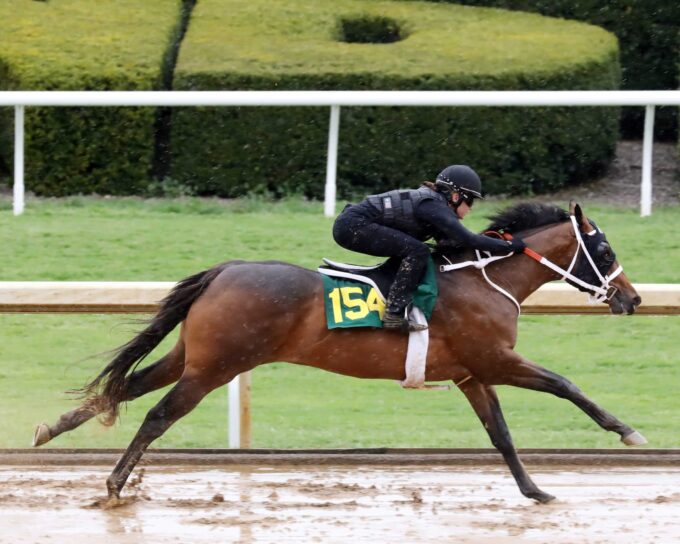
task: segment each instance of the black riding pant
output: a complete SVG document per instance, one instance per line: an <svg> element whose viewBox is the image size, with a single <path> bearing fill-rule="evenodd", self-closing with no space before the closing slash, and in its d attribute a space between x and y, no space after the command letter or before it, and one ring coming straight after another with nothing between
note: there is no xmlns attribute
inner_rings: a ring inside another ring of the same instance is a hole
<svg viewBox="0 0 680 544"><path fill-rule="evenodd" d="M401 263L388 295L386 310L391 313L402 313L412 300L413 294L425 271L430 253L428 246L412 236L403 232L377 223L376 221L380 214L370 208L359 205L345 208L334 223L333 234L335 241L344 248L354 251L380 257L401 257Z"/></svg>

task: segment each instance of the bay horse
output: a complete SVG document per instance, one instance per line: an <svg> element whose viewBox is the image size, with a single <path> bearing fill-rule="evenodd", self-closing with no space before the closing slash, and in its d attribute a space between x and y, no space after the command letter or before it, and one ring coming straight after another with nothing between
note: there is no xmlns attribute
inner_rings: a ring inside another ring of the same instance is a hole
<svg viewBox="0 0 680 544"><path fill-rule="evenodd" d="M138 432L106 481L110 502L116 502L128 478L148 446L178 420L187 414L211 391L231 381L236 376L268 362L282 361L306 365L357 378L404 380L407 334L375 328L327 330L325 318L322 281L318 272L278 261L248 262L236 260L224 263L181 280L161 303L160 309L145 329L121 348L96 378L84 389L85 399L81 406L62 415L53 427L43 423L37 427L33 442L36 447L100 414L108 425L115 421L120 404L175 382L174 387L149 411ZM571 203L569 212L549 204L521 203L495 215L489 229L520 237L527 243L526 255L520 254L490 263L484 271L491 281L502 284L505 294L494 288L475 267L437 274L439 295L429 326L430 338L426 372L427 381L452 380L464 394L484 426L493 445L501 452L523 495L543 504L555 498L534 484L516 452L495 391L495 385L510 385L549 393L573 402L603 429L617 433L628 446L645 443L643 436L594 403L567 379L536 364L515 353L519 304L544 283L562 278L607 303L613 314L633 314L641 300L619 265L603 232L587 218L578 204ZM182 328L176 345L164 357L140 370L135 367L180 323ZM434 251L435 266L450 262L446 250ZM453 259L469 259L473 252L467 251Z"/></svg>

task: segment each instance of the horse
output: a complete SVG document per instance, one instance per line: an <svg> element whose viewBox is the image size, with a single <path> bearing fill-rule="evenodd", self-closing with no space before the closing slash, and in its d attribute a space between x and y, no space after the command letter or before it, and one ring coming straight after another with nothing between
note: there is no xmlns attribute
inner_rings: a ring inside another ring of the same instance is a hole
<svg viewBox="0 0 680 544"><path fill-rule="evenodd" d="M376 328L328 329L325 322L322 281L319 272L278 261L250 262L234 259L181 280L161 302L159 310L144 329L121 348L95 379L82 390L84 400L79 407L62 415L54 425L40 424L33 435L36 447L98 415L103 424L113 424L121 404L173 383L168 393L147 413L143 423L106 481L109 502L117 501L128 478L149 445L195 407L209 392L231 381L235 376L270 362L285 361L363 379L404 380L408 334ZM561 278L607 303L612 314L633 314L641 299L619 264L603 232L585 214L580 205L571 202L569 211L549 204L521 203L493 215L489 230L524 239L527 251L490 262L481 273L475 266L448 273L438 270L449 262L476 258L471 250L453 255L446 249L433 251L439 294L430 323L426 375L427 381L452 381L466 397L505 462L524 496L544 504L555 498L535 485L519 458L501 410L494 386L507 385L544 392L571 401L605 430L617 433L626 445L637 445L647 442L642 435L594 403L569 380L515 353L519 304L543 284ZM140 362L180 323L179 340L169 352L151 365L137 369Z"/></svg>

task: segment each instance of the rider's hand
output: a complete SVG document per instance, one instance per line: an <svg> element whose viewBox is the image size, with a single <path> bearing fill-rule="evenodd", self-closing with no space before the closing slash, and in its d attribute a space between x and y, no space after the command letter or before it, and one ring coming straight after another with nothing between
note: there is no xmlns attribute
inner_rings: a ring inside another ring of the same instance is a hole
<svg viewBox="0 0 680 544"><path fill-rule="evenodd" d="M522 240L518 238L513 238L513 239L509 241L509 249L515 253L522 253L526 247L526 245L523 240Z"/></svg>

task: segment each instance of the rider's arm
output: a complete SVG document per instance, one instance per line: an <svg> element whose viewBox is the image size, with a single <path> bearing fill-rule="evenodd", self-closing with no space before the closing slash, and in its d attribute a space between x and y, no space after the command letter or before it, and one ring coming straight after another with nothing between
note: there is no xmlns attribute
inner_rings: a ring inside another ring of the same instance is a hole
<svg viewBox="0 0 680 544"><path fill-rule="evenodd" d="M484 251L507 251L511 249L506 241L473 233L463 226L453 210L444 204L433 200L424 200L416 207L415 214L418 220L425 222L438 231L446 238L459 243L461 246Z"/></svg>

